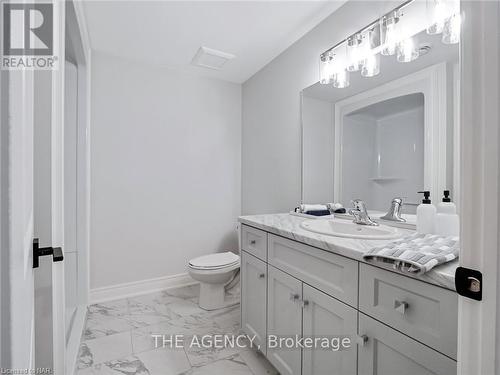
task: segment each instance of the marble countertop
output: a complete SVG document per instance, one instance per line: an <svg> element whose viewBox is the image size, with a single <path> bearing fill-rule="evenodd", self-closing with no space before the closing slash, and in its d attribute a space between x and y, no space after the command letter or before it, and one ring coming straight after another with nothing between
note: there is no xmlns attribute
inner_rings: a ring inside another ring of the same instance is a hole
<svg viewBox="0 0 500 375"><path fill-rule="evenodd" d="M374 264L363 260L363 254L374 247L379 247L391 241L389 240L364 240L345 238L323 235L307 231L300 227L300 223L306 219L285 213L283 214L268 214L262 215L240 216L238 222L284 237L362 262L374 265L410 277L414 278L451 290L455 291L454 280L455 271L459 264L457 260L435 267L430 271L422 275L417 276L395 270L389 265L378 263ZM410 234L414 232L409 230L398 228L398 230L404 234Z"/></svg>

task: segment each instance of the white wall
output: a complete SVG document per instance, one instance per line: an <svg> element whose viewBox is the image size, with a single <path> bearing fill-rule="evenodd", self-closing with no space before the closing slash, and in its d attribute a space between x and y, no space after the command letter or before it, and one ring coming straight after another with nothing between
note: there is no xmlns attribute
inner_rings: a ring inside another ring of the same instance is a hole
<svg viewBox="0 0 500 375"><path fill-rule="evenodd" d="M361 199L366 202L368 209L373 209L374 193L375 183L369 179L375 175L374 170L376 165L377 155L377 125L375 120L370 118L364 118L361 116L345 116L344 119L342 141L342 175L341 179L342 193L342 199L341 203L346 207L352 207L351 200L356 199Z"/></svg>
<svg viewBox="0 0 500 375"><path fill-rule="evenodd" d="M181 74L176 71L143 66L95 53L92 60L91 239L90 268L92 289L122 283L184 273L189 259L200 255L223 250L237 250L236 218L240 213L241 191L241 85Z"/></svg>
<svg viewBox="0 0 500 375"><path fill-rule="evenodd" d="M389 206L392 199L399 196L404 197L406 213L415 213L417 204L421 202L422 195L417 192L425 189L424 182L424 109L423 103L420 107L407 111L399 113L382 118L377 121L377 146L380 157L379 170L379 177L395 177L400 179L389 181L379 181L374 192L374 209L385 211ZM432 197L435 203L439 202L442 197Z"/></svg>
<svg viewBox="0 0 500 375"><path fill-rule="evenodd" d="M244 214L277 212L286 212L293 208L300 200L301 163L300 124L300 91L318 81L319 72L318 61L320 53L393 8L400 2L382 1L349 1L257 73L243 84L242 163L242 210Z"/></svg>
<svg viewBox="0 0 500 375"><path fill-rule="evenodd" d="M333 114L334 108L333 103L310 97L303 96L302 116L303 126L303 203L322 203L333 202L334 187L333 182L334 154L334 125Z"/></svg>
<svg viewBox="0 0 500 375"><path fill-rule="evenodd" d="M345 115L343 125L342 166L342 203L348 206L351 199L359 198L363 199L370 210L386 211L394 197L403 197L406 205L405 212L414 214L416 203L420 201L421 197L417 192L423 190L424 172L424 110L422 97L422 104L412 109L394 113L378 118L364 114ZM436 197L432 198L437 201Z"/></svg>

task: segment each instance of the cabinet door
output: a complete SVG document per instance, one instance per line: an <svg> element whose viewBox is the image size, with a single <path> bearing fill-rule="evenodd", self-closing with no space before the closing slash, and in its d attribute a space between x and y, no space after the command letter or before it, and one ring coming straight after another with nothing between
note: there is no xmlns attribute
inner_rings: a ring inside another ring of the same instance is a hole
<svg viewBox="0 0 500 375"><path fill-rule="evenodd" d="M242 290L241 297L241 302L242 330L251 337L255 337L254 345L265 354L266 352L266 317L267 295L267 265L263 261L243 251L241 253L241 286Z"/></svg>
<svg viewBox="0 0 500 375"><path fill-rule="evenodd" d="M358 375L366 375L380 374L387 375L455 375L457 370L456 362L448 357L424 345L359 312L359 329L360 335L366 337L366 342L358 347Z"/></svg>
<svg viewBox="0 0 500 375"><path fill-rule="evenodd" d="M348 337L351 339L350 347L343 350L334 351L330 348L326 349L319 348L303 350L303 370L302 375L355 375L357 366L357 347L356 343L357 323L357 311L353 308L305 284L304 283L303 290L304 309L303 312L303 334L304 338L327 338L331 340L334 338L342 339Z"/></svg>
<svg viewBox="0 0 500 375"><path fill-rule="evenodd" d="M279 344L280 339L289 341L297 336L301 338L302 328L302 282L287 274L271 266L268 266L268 341L267 356L270 362L274 365L281 375L301 375L301 348L290 348Z"/></svg>

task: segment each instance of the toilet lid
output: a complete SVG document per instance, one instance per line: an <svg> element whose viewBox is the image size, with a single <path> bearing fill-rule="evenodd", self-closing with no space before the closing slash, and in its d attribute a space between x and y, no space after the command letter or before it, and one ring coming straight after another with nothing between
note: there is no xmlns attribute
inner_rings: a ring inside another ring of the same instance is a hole
<svg viewBox="0 0 500 375"><path fill-rule="evenodd" d="M231 252L225 252L223 253L219 253L202 256L191 260L189 264L191 267L207 269L212 269L221 268L233 265L239 263L239 256Z"/></svg>

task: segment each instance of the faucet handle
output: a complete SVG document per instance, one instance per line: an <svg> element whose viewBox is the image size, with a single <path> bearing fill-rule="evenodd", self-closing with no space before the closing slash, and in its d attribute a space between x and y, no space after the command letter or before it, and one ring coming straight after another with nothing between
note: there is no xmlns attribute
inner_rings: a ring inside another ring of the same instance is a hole
<svg viewBox="0 0 500 375"><path fill-rule="evenodd" d="M401 204L402 205L407 198L408 197L394 197L392 201L392 202Z"/></svg>
<svg viewBox="0 0 500 375"><path fill-rule="evenodd" d="M366 205L364 201L360 199L355 199L350 201L354 209L358 210L362 212L366 212Z"/></svg>
<svg viewBox="0 0 500 375"><path fill-rule="evenodd" d="M403 205L403 199L407 199L406 198L400 197L396 197L392 199L392 200L390 208L386 215L382 216L381 219L390 221L401 222L406 222L406 220L401 217L401 212Z"/></svg>

